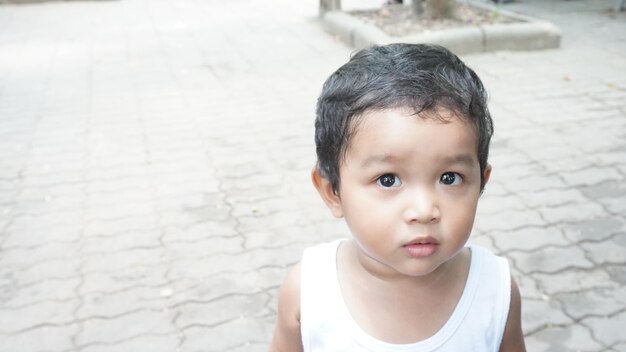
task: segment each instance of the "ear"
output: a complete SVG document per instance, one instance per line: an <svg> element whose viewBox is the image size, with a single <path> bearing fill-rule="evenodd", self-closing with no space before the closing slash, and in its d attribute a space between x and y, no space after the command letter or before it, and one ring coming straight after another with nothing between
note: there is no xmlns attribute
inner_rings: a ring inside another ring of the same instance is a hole
<svg viewBox="0 0 626 352"><path fill-rule="evenodd" d="M343 217L343 212L342 210L340 197L333 190L331 182L326 178L321 175L318 169L315 166L312 170L311 175L312 182L315 187L320 195L322 199L330 210L333 216L337 218Z"/></svg>
<svg viewBox="0 0 626 352"><path fill-rule="evenodd" d="M484 189L485 185L487 184L490 178L492 170L492 167L488 162L483 173L482 183L483 182L482 188Z"/></svg>

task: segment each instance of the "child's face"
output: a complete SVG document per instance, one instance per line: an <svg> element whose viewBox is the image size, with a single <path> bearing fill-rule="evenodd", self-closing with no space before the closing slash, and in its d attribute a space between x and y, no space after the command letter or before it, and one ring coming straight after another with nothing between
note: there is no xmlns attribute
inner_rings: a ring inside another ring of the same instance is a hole
<svg viewBox="0 0 626 352"><path fill-rule="evenodd" d="M469 124L452 115L446 122L436 119L409 115L404 109L369 112L363 116L340 167L340 182L334 215L344 217L359 246L362 259L383 270L406 275L419 276L429 274L460 252L471 233L481 187L480 169L477 154L477 140L475 132ZM488 179L490 168L483 175Z"/></svg>

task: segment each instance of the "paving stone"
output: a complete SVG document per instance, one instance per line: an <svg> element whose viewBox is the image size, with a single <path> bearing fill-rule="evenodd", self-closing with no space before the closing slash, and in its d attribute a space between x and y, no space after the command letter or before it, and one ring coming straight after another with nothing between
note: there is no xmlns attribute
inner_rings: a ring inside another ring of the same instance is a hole
<svg viewBox="0 0 626 352"><path fill-rule="evenodd" d="M53 199L62 197L67 198L75 198L84 199L85 195L85 187L81 180L79 182L63 184L56 184L40 186L31 186L20 184L20 188L19 199L42 199L49 201ZM32 212L25 212L25 214L32 214ZM56 211L59 208L55 208Z"/></svg>
<svg viewBox="0 0 626 352"><path fill-rule="evenodd" d="M41 262L59 260L65 260L69 254L78 255L80 252L80 243L78 242L56 242L44 244L32 247L18 247L5 250L0 258L0 266L28 267L33 265L37 262Z"/></svg>
<svg viewBox="0 0 626 352"><path fill-rule="evenodd" d="M275 197L277 198L270 198L254 202L244 202L234 203L232 215L236 217L261 217L273 213L284 211L288 211L298 207L299 203L293 198L281 197L282 198Z"/></svg>
<svg viewBox="0 0 626 352"><path fill-rule="evenodd" d="M12 346L13 351L46 351L55 352L68 351L73 349L72 338L78 331L80 327L76 324L69 324L58 326L43 326L22 332L22 333L6 335L7 334L0 334L0 345L5 346Z"/></svg>
<svg viewBox="0 0 626 352"><path fill-rule="evenodd" d="M158 228L158 221L156 215L152 214L146 214L144 215L130 215L123 218L103 220L93 220L85 224L84 233L85 236L106 236L119 235L125 233L137 231L149 231ZM138 204L137 204L137 206L147 206Z"/></svg>
<svg viewBox="0 0 626 352"><path fill-rule="evenodd" d="M117 192L91 192L87 193L87 207L93 206L95 207L102 206L113 206L117 204L135 203L139 205L149 203L152 199L152 190L149 188L134 188L130 189L122 189Z"/></svg>
<svg viewBox="0 0 626 352"><path fill-rule="evenodd" d="M46 214L32 215L19 215L15 216L14 220L8 228L8 231L30 233L33 235L42 234L53 229L65 229L74 232L80 231L82 226L81 215L81 211L73 211L50 212Z"/></svg>
<svg viewBox="0 0 626 352"><path fill-rule="evenodd" d="M553 300L534 300L528 299L523 302L522 314L523 328L525 334L535 332L541 330L546 327L556 325L568 325L574 322L562 312L561 308L557 302Z"/></svg>
<svg viewBox="0 0 626 352"><path fill-rule="evenodd" d="M21 184L22 189L31 189L50 188L51 186L62 187L70 194L83 193L84 179L82 172L77 172L68 171L64 172L57 172L59 173L52 172L45 174L33 174L25 176Z"/></svg>
<svg viewBox="0 0 626 352"><path fill-rule="evenodd" d="M508 196L492 196L488 194L480 198L479 202L477 216L481 216L481 214L492 214L504 211L509 211L524 210L527 208L523 202L516 196L506 195Z"/></svg>
<svg viewBox="0 0 626 352"><path fill-rule="evenodd" d="M596 167L596 168L585 169L578 172L565 173L561 175L565 180L568 185L573 186L579 186L584 185L588 186L592 185L596 185L603 182L617 180L622 180L624 177L614 168L600 168Z"/></svg>
<svg viewBox="0 0 626 352"><path fill-rule="evenodd" d="M266 292L278 288L290 266L274 267L276 266L267 266L256 270L239 273L235 280L231 272L226 271L206 278L200 281L194 279L184 278L176 278L169 282L165 289L171 291L171 295L169 299L171 306L187 301L207 301L220 297L240 293L257 293Z"/></svg>
<svg viewBox="0 0 626 352"><path fill-rule="evenodd" d="M562 303L565 312L576 320L579 320L587 316L604 316L616 314L623 309L624 296L626 298L626 288L622 287L608 289L596 288L590 290L577 292L558 294L553 297Z"/></svg>
<svg viewBox="0 0 626 352"><path fill-rule="evenodd" d="M567 148L569 151L562 152L563 155L556 156L551 153L545 153L543 160L540 162L549 170L557 174L569 172L576 172L596 166L594 157L583 155L572 155L571 149Z"/></svg>
<svg viewBox="0 0 626 352"><path fill-rule="evenodd" d="M563 224L564 233L567 238L573 242L588 241L598 241L605 240L620 232L626 231L626 220L619 217L601 217L603 218L587 219L574 223Z"/></svg>
<svg viewBox="0 0 626 352"><path fill-rule="evenodd" d="M248 317L260 317L268 314L269 312L265 305L268 298L264 295L256 293L254 294L233 294L221 297L215 298L209 301L196 301L180 302L175 308L178 313L175 322L177 326L183 330L192 326L218 326L234 319Z"/></svg>
<svg viewBox="0 0 626 352"><path fill-rule="evenodd" d="M306 246L302 243L293 243L285 246L274 248L265 248L253 249L248 252L251 267L256 268L260 268L268 266L274 266L279 265L280 262L295 263L301 259L303 251Z"/></svg>
<svg viewBox="0 0 626 352"><path fill-rule="evenodd" d="M158 207L159 211L178 211L203 207L204 206L210 205L226 207L230 204L225 201L225 194L218 192L216 193L205 193L191 194L179 196L167 197L162 197L157 199Z"/></svg>
<svg viewBox="0 0 626 352"><path fill-rule="evenodd" d="M206 174L205 179L201 180L188 181L184 180L178 180L174 181L170 180L166 182L158 181L155 185L155 196L158 197L182 196L191 194L214 193L219 191L217 182L212 182L206 179ZM201 174L197 177L203 176Z"/></svg>
<svg viewBox="0 0 626 352"><path fill-rule="evenodd" d="M85 177L87 181L104 180L114 180L129 177L143 177L147 175L147 172L145 163L140 163L122 164L115 167L109 167L104 165L100 165L99 163L92 161L88 166Z"/></svg>
<svg viewBox="0 0 626 352"><path fill-rule="evenodd" d="M542 171L535 175L525 177L521 180L517 177L511 176L505 181L503 181L505 188L511 193L515 194L519 192L534 192L539 193L565 187L563 182L558 176L546 176L546 171ZM511 179L516 180L516 182L510 182Z"/></svg>
<svg viewBox="0 0 626 352"><path fill-rule="evenodd" d="M626 323L626 311L622 310L622 312L612 316L596 317L592 317L584 319L580 323L590 328L593 332L596 339L608 346L622 342L623 340L621 329Z"/></svg>
<svg viewBox="0 0 626 352"><path fill-rule="evenodd" d="M11 275L15 277L20 286L30 285L47 279L72 279L79 276L80 261L78 258L70 257L62 260L53 260L37 262L25 266L15 267L0 267L3 272L11 272Z"/></svg>
<svg viewBox="0 0 626 352"><path fill-rule="evenodd" d="M537 273L533 275L542 291L549 295L561 292L569 292L581 290L587 290L596 288L601 289L613 289L617 287L619 283L613 280L607 271L601 268L595 268L588 270L581 270L574 267L556 274L544 273Z"/></svg>
<svg viewBox="0 0 626 352"><path fill-rule="evenodd" d="M206 205L173 210L160 210L160 217L164 223L171 224L184 224L214 221L219 222L231 219L231 208L225 204L213 204L209 205Z"/></svg>
<svg viewBox="0 0 626 352"><path fill-rule="evenodd" d="M256 269L250 265L250 256L244 253L236 255L226 254L219 254L197 259L180 259L172 260L170 266L170 275L179 279L201 280L225 272L232 273L244 273Z"/></svg>
<svg viewBox="0 0 626 352"><path fill-rule="evenodd" d="M606 270L609 274L612 280L613 280L621 285L626 285L626 268L622 265L606 265Z"/></svg>
<svg viewBox="0 0 626 352"><path fill-rule="evenodd" d="M82 275L82 282L78 290L79 294L84 294L96 292L113 292L130 289L139 286L160 287L167 284L165 277L167 270L163 265L148 266L136 265L115 271L101 272L89 272Z"/></svg>
<svg viewBox="0 0 626 352"><path fill-rule="evenodd" d="M233 220L218 222L206 222L190 224L186 226L166 226L162 238L163 242L191 242L210 238L229 237L239 236L238 226L238 222Z"/></svg>
<svg viewBox="0 0 626 352"><path fill-rule="evenodd" d="M78 300L72 301L47 301L36 303L18 308L4 308L0 309L0 332L3 334L16 334L45 325L67 325L74 322L73 311L78 307Z"/></svg>
<svg viewBox="0 0 626 352"><path fill-rule="evenodd" d="M626 194L626 187L623 183L623 180L618 181L614 180L604 182L600 183L593 186L583 187L579 189L590 199L611 198L619 198L623 199Z"/></svg>
<svg viewBox="0 0 626 352"><path fill-rule="evenodd" d="M165 259L162 247L150 248L132 249L123 251L95 253L84 259L82 263L82 273L101 272L120 272L129 267L147 267L159 265L164 262Z"/></svg>
<svg viewBox="0 0 626 352"><path fill-rule="evenodd" d="M588 201L583 195L583 193L576 189L549 189L539 192L518 192L516 195L521 198L524 204L532 208L543 207L553 207L568 204L580 204Z"/></svg>
<svg viewBox="0 0 626 352"><path fill-rule="evenodd" d="M165 251L166 255L169 259L197 259L217 254L233 254L242 253L244 250L244 239L239 236L235 237L223 237L203 239L202 240L186 242L167 242Z"/></svg>
<svg viewBox="0 0 626 352"><path fill-rule="evenodd" d="M563 246L571 244L564 236L559 226L549 226L547 227L527 227L510 231L505 231L497 233L492 236L496 246L502 250L507 251L517 249L527 251L540 249L549 245Z"/></svg>
<svg viewBox="0 0 626 352"><path fill-rule="evenodd" d="M618 234L610 238L606 241L600 242L595 242L581 243L580 246L588 253L588 257L594 262L598 264L606 264L610 263L619 264L626 264L626 232Z"/></svg>
<svg viewBox="0 0 626 352"><path fill-rule="evenodd" d="M612 345L612 350L618 352L626 351L626 342L620 342L613 346Z"/></svg>
<svg viewBox="0 0 626 352"><path fill-rule="evenodd" d="M515 260L516 266L525 274L537 272L544 273L555 273L567 268L576 268L587 269L593 267L593 263L586 259L584 252L579 248L574 246L564 247L545 247L529 253L514 251L509 253L508 256Z"/></svg>
<svg viewBox="0 0 626 352"><path fill-rule="evenodd" d="M307 225L290 225L272 229L263 229L245 232L245 247L249 249L262 248L273 248L292 244L298 242L308 243L310 245L320 242L330 241L347 235L349 231L345 222L333 218L330 213L326 214L327 209L318 208L318 211L322 209L323 214L319 214L320 218L324 217L324 220L314 222Z"/></svg>
<svg viewBox="0 0 626 352"><path fill-rule="evenodd" d="M537 163L531 162L529 163L521 164L514 164L502 169L495 171L493 175L494 179L504 183L507 187L509 189L508 187L512 187L516 189L516 183L507 182L512 179L516 180L529 178L533 177L537 174L545 174L545 170L542 165Z"/></svg>
<svg viewBox="0 0 626 352"><path fill-rule="evenodd" d="M114 344L101 344L95 343L82 348L81 351L86 352L121 352L147 350L157 352L165 352L176 351L179 345L180 337L176 334L167 334L161 335L151 334L147 334L130 338Z"/></svg>
<svg viewBox="0 0 626 352"><path fill-rule="evenodd" d="M255 217L244 217L239 219L239 229L242 233L246 233L258 230L258 229L271 230L278 228L289 226L296 226L301 221L307 218L303 218L298 210L293 211L288 211L277 213L268 214L268 215L261 218Z"/></svg>
<svg viewBox="0 0 626 352"><path fill-rule="evenodd" d="M28 215L47 214L48 212L59 211L76 211L84 208L84 195L80 194L66 195L68 194L56 195L49 195L51 194L37 192L37 195L33 197L27 198L20 194L15 200L14 206L15 214L24 214Z"/></svg>
<svg viewBox="0 0 626 352"><path fill-rule="evenodd" d="M167 308L167 291L160 287L155 286L151 287L141 286L134 287L114 292L93 292L87 293L81 296L81 304L76 313L76 317L80 320L95 319L103 319L122 315L131 310L142 308L150 310L161 310Z"/></svg>
<svg viewBox="0 0 626 352"><path fill-rule="evenodd" d="M174 335L176 331L172 323L173 313L167 310L159 310L139 309L129 306L127 311L124 315L113 318L93 318L82 321L82 329L78 334L76 340L77 345L81 347L98 344L118 344L127 340L138 337L142 335Z"/></svg>
<svg viewBox="0 0 626 352"><path fill-rule="evenodd" d="M80 283L80 278L64 279L46 279L34 282L28 285L20 286L17 279L12 280L5 276L0 282L0 309L5 308L12 308L23 307L45 301L66 301L77 300L76 290Z"/></svg>
<svg viewBox="0 0 626 352"><path fill-rule="evenodd" d="M477 217L475 221L475 229L489 233L495 233L523 228L529 226L541 226L545 222L537 211L525 210L527 211L505 211L495 214L482 214L481 217Z"/></svg>
<svg viewBox="0 0 626 352"><path fill-rule="evenodd" d="M602 204L611 214L616 215L624 214L626 211L626 206L624 202L623 203L623 198L610 198L608 199L600 199L599 198L598 203Z"/></svg>
<svg viewBox="0 0 626 352"><path fill-rule="evenodd" d="M542 217L551 224L556 224L566 222L573 218L574 214L584 213L589 218L598 218L604 216L606 212L603 207L595 203L590 202L586 202L581 204L570 204L553 207L538 208Z"/></svg>
<svg viewBox="0 0 626 352"><path fill-rule="evenodd" d="M545 344L539 349L533 349L533 351L581 351L579 352L588 351L590 352L602 350L603 346L594 340L589 329L578 324L573 324L566 327L561 327L557 326L544 328L531 336Z"/></svg>
<svg viewBox="0 0 626 352"><path fill-rule="evenodd" d="M150 230L141 230L131 231L110 236L90 236L81 240L81 250L84 255L111 253L142 249L147 250L153 250L161 247L160 238L162 234L160 230L154 229Z"/></svg>
<svg viewBox="0 0 626 352"><path fill-rule="evenodd" d="M257 318L242 317L237 318L216 326L194 326L184 330L185 339L180 348L180 352L193 351L219 351L228 350L240 347L248 342L251 346L255 341L265 341L269 335L266 326L267 322Z"/></svg>
<svg viewBox="0 0 626 352"><path fill-rule="evenodd" d="M129 203L123 203L115 204L115 206L107 205L95 205L87 207L85 211L85 221L90 222L106 220L113 220L133 216L151 216L156 211L151 207L146 207L144 204L131 202Z"/></svg>

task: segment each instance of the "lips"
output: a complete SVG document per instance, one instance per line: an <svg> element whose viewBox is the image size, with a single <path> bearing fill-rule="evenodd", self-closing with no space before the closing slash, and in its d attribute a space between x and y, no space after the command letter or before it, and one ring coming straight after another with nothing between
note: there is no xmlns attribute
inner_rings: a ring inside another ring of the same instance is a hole
<svg viewBox="0 0 626 352"><path fill-rule="evenodd" d="M439 245L438 241L432 237L428 236L422 236L416 238L403 246L408 255L412 257L427 257L435 253Z"/></svg>

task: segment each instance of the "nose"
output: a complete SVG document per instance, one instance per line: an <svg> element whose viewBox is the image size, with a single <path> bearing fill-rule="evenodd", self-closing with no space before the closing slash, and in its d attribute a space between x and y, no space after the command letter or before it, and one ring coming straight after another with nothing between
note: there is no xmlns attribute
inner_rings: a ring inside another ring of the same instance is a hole
<svg viewBox="0 0 626 352"><path fill-rule="evenodd" d="M441 214L440 209L435 192L433 190L421 189L413 192L408 192L406 204L403 214L404 219L407 223L411 223L415 222L425 224L433 223L439 221Z"/></svg>

